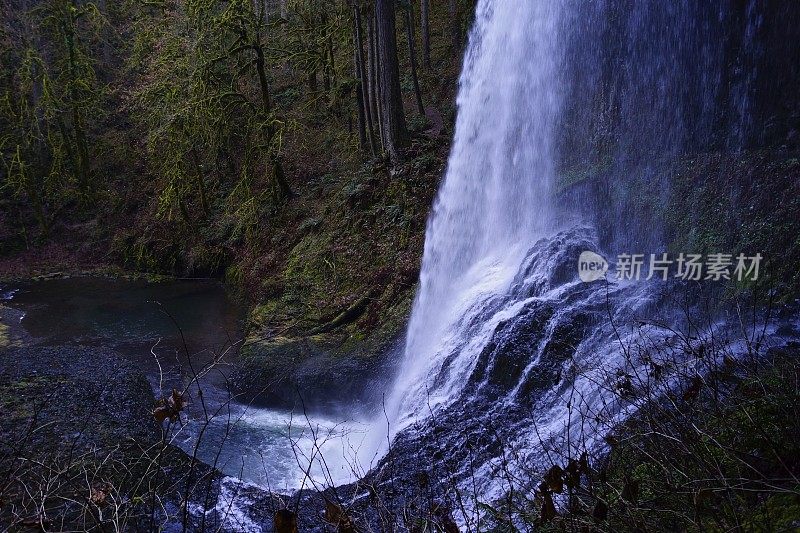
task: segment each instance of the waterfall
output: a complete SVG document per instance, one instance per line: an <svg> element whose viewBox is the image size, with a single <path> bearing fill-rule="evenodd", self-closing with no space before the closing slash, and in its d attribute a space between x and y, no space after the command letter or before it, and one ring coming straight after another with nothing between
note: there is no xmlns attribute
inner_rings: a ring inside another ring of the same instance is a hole
<svg viewBox="0 0 800 533"><path fill-rule="evenodd" d="M491 494L500 445L513 448L515 456L535 463L545 448L566 455L601 445L605 435L636 408L607 395L597 384L638 370L624 349L627 341L654 345L667 339L662 329L639 324L642 315L678 326L676 292L670 283L581 282L576 261L584 250L612 257L623 252L644 254L664 250L664 225L655 208L668 196L670 183L663 179L665 164L697 151L738 150L752 140L752 94L758 81L756 36L764 18L755 3L611 2L479 0L460 79L454 137L447 170L427 226L420 281L394 385L384 398L383 411L371 428L368 449L386 452L390 442L412 455L443 455L451 465Z"/></svg>
<svg viewBox="0 0 800 533"><path fill-rule="evenodd" d="M503 290L510 283L527 249L551 227L551 192L554 176L554 129L561 102L557 68L559 51L556 44L558 21L563 7L557 2L484 2L479 3L461 78L455 135L446 175L427 228L419 291L409 324L402 372L386 404L394 420L392 431L399 431L435 405L448 401L472 368L471 360L446 361L448 343L457 342L455 325L476 301Z"/></svg>

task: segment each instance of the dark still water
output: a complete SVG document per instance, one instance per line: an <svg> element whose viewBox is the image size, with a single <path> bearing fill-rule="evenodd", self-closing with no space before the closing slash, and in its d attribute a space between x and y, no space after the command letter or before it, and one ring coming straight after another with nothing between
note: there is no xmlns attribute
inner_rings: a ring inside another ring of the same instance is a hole
<svg viewBox="0 0 800 533"><path fill-rule="evenodd" d="M243 309L228 296L221 285L212 281L174 281L155 283L94 278L70 278L33 282L18 285L11 304L25 313L22 322L24 329L40 343L96 345L112 348L142 365L149 375L154 369L155 360L151 348L169 366L186 363L186 348L194 361L207 362L216 354L227 350L234 357L236 344L242 337ZM184 349L181 333L187 342Z"/></svg>
<svg viewBox="0 0 800 533"><path fill-rule="evenodd" d="M308 483L304 476L309 462L314 463L310 474L320 483L349 481L351 476L347 462L335 461L323 469L319 464L322 451L329 456L342 457L343 434L359 436L359 425L346 420L306 419L302 413L245 406L230 399L226 384L243 341L245 308L228 295L220 283L209 281L182 281L152 282L97 278L69 278L21 283L0 287L0 297L5 304L24 313L20 323L34 344L95 346L115 351L136 364L147 376L157 397L169 394L172 389L186 390L190 404L171 439L190 454L196 449L198 458L215 466L228 475L280 491L290 491ZM193 378L198 372L205 405L203 410Z"/></svg>

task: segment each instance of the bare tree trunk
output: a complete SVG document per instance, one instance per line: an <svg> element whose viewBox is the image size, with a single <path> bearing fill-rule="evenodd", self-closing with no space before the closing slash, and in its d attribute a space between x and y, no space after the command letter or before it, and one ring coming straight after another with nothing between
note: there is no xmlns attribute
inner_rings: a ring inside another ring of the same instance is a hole
<svg viewBox="0 0 800 533"><path fill-rule="evenodd" d="M194 174L199 194L200 194L201 206L204 216L208 215L209 211L209 207L203 173L199 162L200 160L199 155L194 145L190 148L192 162L194 169Z"/></svg>
<svg viewBox="0 0 800 533"><path fill-rule="evenodd" d="M382 123L385 148L392 162L398 162L402 160L402 148L408 144L408 134L405 121L400 85L395 26L395 9L394 0L376 0L376 23L379 66L378 64L380 98Z"/></svg>
<svg viewBox="0 0 800 533"><path fill-rule="evenodd" d="M451 19L451 39L454 56L459 54L461 47L461 21L460 19L461 15L457 0L448 0L448 6Z"/></svg>
<svg viewBox="0 0 800 533"><path fill-rule="evenodd" d="M417 73L417 63L415 50L413 20L413 3L409 1L406 13L406 29L412 78L415 93L415 97L419 114L424 116L425 114Z"/></svg>
<svg viewBox="0 0 800 533"><path fill-rule="evenodd" d="M423 54L423 62L426 69L431 69L430 44L430 27L429 22L430 0L421 0L421 31Z"/></svg>
<svg viewBox="0 0 800 533"><path fill-rule="evenodd" d="M76 1L72 0L71 4L72 10L67 11L67 20L62 22L63 30L65 34L68 56L68 64L70 80L70 107L73 135L75 146L75 156L72 160L79 187L83 196L82 201L86 201L90 193L91 183L88 142L86 138L84 115L78 104L81 99L78 89L78 73L76 45L76 29L77 21L75 13L78 12ZM70 142L67 136L65 142Z"/></svg>
<svg viewBox="0 0 800 533"><path fill-rule="evenodd" d="M384 149L384 141L381 115L379 111L380 106L379 101L377 41L375 29L375 21L374 12L367 17L368 37L367 50L368 48L368 81L369 105L376 124L381 151Z"/></svg>
<svg viewBox="0 0 800 533"><path fill-rule="evenodd" d="M288 27L289 13L288 0L279 0L279 16L281 21L280 26L280 31L283 38L288 40L289 34ZM287 72L291 71L291 63L288 58L283 61L282 67L283 71Z"/></svg>
<svg viewBox="0 0 800 533"><path fill-rule="evenodd" d="M356 76L360 81L358 90L361 98L361 104L363 107L366 124L366 131L372 155L377 156L377 146L375 138L375 134L372 107L370 103L369 87L370 85L365 68L362 41L362 35L361 14L358 5L354 4L353 8L354 14L354 37L356 69Z"/></svg>
<svg viewBox="0 0 800 533"><path fill-rule="evenodd" d="M101 46L103 59L101 65L105 66L112 65L113 57L113 47L109 38L103 37ZM96 5L99 11L106 17L108 12L107 5L107 0L99 0ZM105 67L100 71L103 72L105 81L109 81L110 74L105 71ZM109 29L111 28L105 28L104 33Z"/></svg>
<svg viewBox="0 0 800 533"><path fill-rule="evenodd" d="M362 151L366 151L369 148L366 130L366 118L365 105L362 88L363 82L359 79L358 85L355 89L356 93L356 100L358 119L359 147ZM358 80L360 71L359 67L358 52L354 47L354 75Z"/></svg>

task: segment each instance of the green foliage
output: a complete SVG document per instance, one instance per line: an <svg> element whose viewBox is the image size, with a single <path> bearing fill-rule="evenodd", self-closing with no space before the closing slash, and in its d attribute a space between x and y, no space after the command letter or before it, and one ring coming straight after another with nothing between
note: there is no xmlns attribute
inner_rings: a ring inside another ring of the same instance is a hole
<svg viewBox="0 0 800 533"><path fill-rule="evenodd" d="M265 79L261 80L261 70L265 68L262 41L266 26L266 13L254 11L252 2L244 0L210 2L196 0L187 2L168 2L163 4L159 13L145 13L140 20L134 62L144 81L134 91L135 108L147 133L148 160L159 185L159 205L157 214L169 220L179 217L187 223L206 217L214 207L215 198L221 197L221 206L236 222L231 230L236 235L245 235L258 219L260 206L266 200L254 192L255 181L271 169L264 163L280 151L283 124L274 116ZM154 17L164 20L166 24L152 24Z"/></svg>
<svg viewBox="0 0 800 533"><path fill-rule="evenodd" d="M335 0L289 0L280 3L245 0L128 0L102 3L85 0L35 0L33 11L21 12L13 0L8 18L0 22L0 149L2 153L0 205L0 245L5 251L35 244L27 228L36 223L73 254L77 242L95 243L85 261L119 261L127 267L146 271L222 275L257 300L279 284L285 309L314 323L340 311L377 284L388 289L364 316L374 325L407 289L418 261L425 216L440 172L444 141L416 139L414 163L390 180L384 165L371 163L359 148L356 116L352 4ZM364 48L372 2L360 1ZM441 93L441 77L431 75L431 86ZM420 131L428 126L424 116L415 121ZM405 47L400 46L401 63L407 61ZM299 271L297 280L283 282Z"/></svg>
<svg viewBox="0 0 800 533"><path fill-rule="evenodd" d="M287 0L285 9L272 29L275 34L281 36L273 50L273 61L287 61L306 76L313 103L337 85L337 78L341 76L337 71L336 51L344 45L346 47L350 37L348 12L346 3L333 0ZM324 92L318 91L317 80L318 73L322 74Z"/></svg>
<svg viewBox="0 0 800 533"><path fill-rule="evenodd" d="M426 116L417 114L410 118L408 122L408 128L410 132L422 132L430 126L430 122Z"/></svg>
<svg viewBox="0 0 800 533"><path fill-rule="evenodd" d="M33 26L40 35L32 39L23 34L10 35L7 31L2 43L2 57L8 69L0 101L0 114L3 126L0 147L6 178L0 186L12 195L29 203L42 233L46 234L59 209L74 198L85 204L93 194L91 139L91 122L99 116L105 89L97 78L90 44L96 40L106 21L94 4L63 0L47 0L29 12L18 14L18 23Z"/></svg>

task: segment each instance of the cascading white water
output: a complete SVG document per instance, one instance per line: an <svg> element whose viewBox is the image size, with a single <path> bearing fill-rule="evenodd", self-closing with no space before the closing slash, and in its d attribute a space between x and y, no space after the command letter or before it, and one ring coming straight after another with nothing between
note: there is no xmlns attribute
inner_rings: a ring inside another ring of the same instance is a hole
<svg viewBox="0 0 800 533"><path fill-rule="evenodd" d="M675 320L666 284L582 283L577 276L577 258L583 250L644 253L663 249L663 221L636 203L646 188L661 203L670 185L656 180L664 162L689 152L742 143L742 98L730 98L730 92L750 97L752 77L731 74L731 56L750 63L749 36L759 19L752 6L641 2L626 7L612 2L479 0L459 85L457 123L447 171L427 227L420 281L397 377L366 443L359 459L364 468L395 439L403 455L432 445L464 479L477 458L487 470L476 475L492 493L498 438L535 463L545 440L573 454L573 434L587 450L632 410L598 390L597 378L634 370L621 347L626 337L608 323L635 325L637 315L660 316L669 324ZM577 422L570 416L565 390L581 397L582 420ZM638 340L662 335L657 329L637 328ZM485 439L487 426L502 436Z"/></svg>
<svg viewBox="0 0 800 533"><path fill-rule="evenodd" d="M752 131L749 100L754 90L757 47L753 43L763 15L758 3L659 2L478 0L459 88L455 134L447 171L427 227L420 284L393 386L365 434L355 425L332 425L320 447L317 433L303 442L317 486L340 485L366 477L377 483L406 479L400 490L414 491L417 473L448 486L466 483L486 501L496 501L508 488L498 473L512 450L514 468L546 467L544 460L563 460L601 449L606 436L637 409L637 402L619 391L630 374L647 374L656 354L669 364L682 362L685 347L675 347L672 330L638 318L663 319L662 324L676 325L674 286L668 283L582 282L577 278L577 258L584 249L604 253L664 251L664 224L642 200L661 203L670 189L663 170L688 153L739 148ZM525 475L527 492L532 493L542 476ZM669 376L658 385L665 392L675 385ZM705 341L694 329L690 337L699 345ZM625 344L642 349L632 358ZM381 460L391 441L394 452ZM305 468L296 484L306 483Z"/></svg>
<svg viewBox="0 0 800 533"><path fill-rule="evenodd" d="M386 402L392 435L438 406L448 402L469 374L475 361L443 362L459 339L459 329L455 327L478 302L505 289L516 274L526 251L551 226L551 193L554 177L554 130L562 99L558 83L559 48L556 43L562 6L560 2L519 2L511 0L481 0L477 6L475 24L471 35L460 82L455 136L446 175L427 228L419 291L409 324L402 369ZM469 350L460 350L460 356L469 357Z"/></svg>
<svg viewBox="0 0 800 533"><path fill-rule="evenodd" d="M752 133L750 97L754 94L757 32L764 14L755 0L743 5L730 0L717 3L595 0L479 0L459 87L456 129L447 171L427 227L420 283L393 387L363 424L307 419L301 432L283 431L274 413L248 413L243 419L262 446L249 463L263 462L263 429L291 437L297 471L285 468L276 448L267 450L280 464L265 475L279 478L286 489L338 486L354 506L395 506L404 513L423 500L439 511L458 508L457 522L480 532L484 502L497 503L514 494L534 494L549 467L582 457L600 460L609 436L655 394L675 393L682 377L703 373L687 355L705 345L709 332L718 346L730 343L724 318L703 332L688 326L688 347L675 339L681 325L675 310L679 283L581 282L576 261L582 251L648 253L666 246L664 221L641 201L661 202L668 196L670 183L663 172L689 153L739 148ZM216 508L227 514L259 505L236 502L241 486L227 479ZM235 517L244 531L256 528L243 511ZM635 376L648 387L648 394L637 398Z"/></svg>

